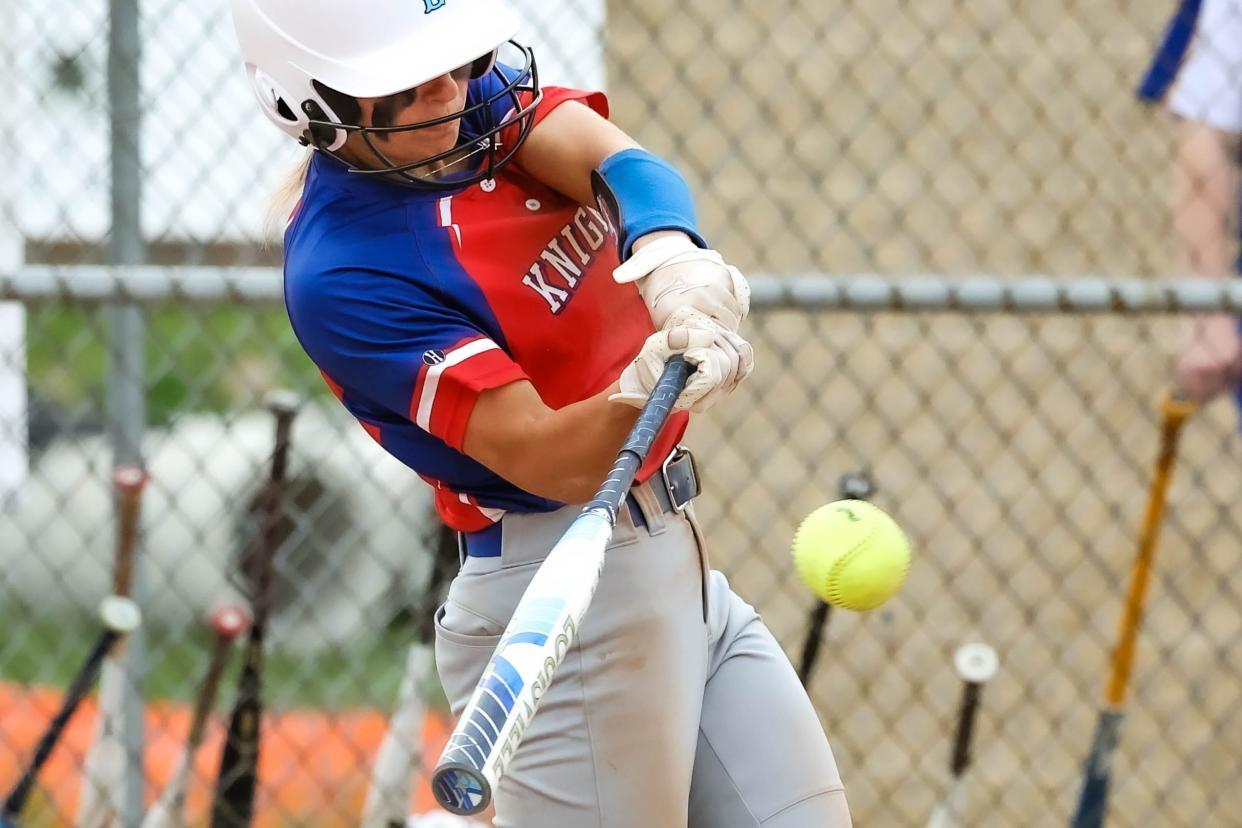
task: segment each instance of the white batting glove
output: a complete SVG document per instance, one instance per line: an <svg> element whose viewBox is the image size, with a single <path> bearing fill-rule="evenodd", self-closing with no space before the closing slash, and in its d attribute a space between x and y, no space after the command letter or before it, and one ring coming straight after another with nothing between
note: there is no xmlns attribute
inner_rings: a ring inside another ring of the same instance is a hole
<svg viewBox="0 0 1242 828"><path fill-rule="evenodd" d="M750 290L747 281L737 268L725 263L718 251L699 248L684 234L676 233L655 239L640 247L636 245L631 257L613 271L614 280L621 284L636 282L657 328L667 328L669 320L679 309L690 308L712 319L735 334L750 310Z"/></svg>
<svg viewBox="0 0 1242 828"><path fill-rule="evenodd" d="M650 396L669 358L675 354L684 354L686 360L696 368L674 406L675 410L690 410L700 414L737 387L753 370L754 359L752 347L745 339L693 310L680 309L668 321L668 327L651 335L639 353L619 378L620 391L610 396L610 400L642 408Z"/></svg>

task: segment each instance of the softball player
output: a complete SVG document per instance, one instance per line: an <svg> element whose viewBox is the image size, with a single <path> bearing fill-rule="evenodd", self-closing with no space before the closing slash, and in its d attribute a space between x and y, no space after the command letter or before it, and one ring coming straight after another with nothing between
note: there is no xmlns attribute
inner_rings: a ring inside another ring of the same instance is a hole
<svg viewBox="0 0 1242 828"><path fill-rule="evenodd" d="M315 152L285 238L285 295L292 328L334 392L372 437L433 485L441 519L459 532L461 569L435 619L437 668L453 709L460 713L536 567L600 483L668 356L682 352L697 369L626 502L594 603L495 798L497 827L672 826L820 828L850 824L839 774L816 714L782 651L756 614L709 565L691 501L700 489L693 461L679 443L690 416L724 397L751 372L753 351L737 332L750 304L745 279L708 246L696 227L692 198L681 175L609 123L603 94L540 85L532 51L511 41L519 22L503 0L359 0L347 5L319 0L232 0L247 74L267 117ZM496 61L500 48L513 53L512 66Z"/></svg>
<svg viewBox="0 0 1242 828"><path fill-rule="evenodd" d="M1242 132L1242 0L1182 0L1139 90L1140 97L1151 102L1161 102L1181 121L1171 206L1183 265L1191 275L1223 279L1239 267L1235 257L1238 229L1238 166L1239 136ZM1242 341L1237 320L1230 314L1206 314L1191 320L1176 364L1178 385L1196 400L1205 401L1230 388L1237 388L1242 377Z"/></svg>

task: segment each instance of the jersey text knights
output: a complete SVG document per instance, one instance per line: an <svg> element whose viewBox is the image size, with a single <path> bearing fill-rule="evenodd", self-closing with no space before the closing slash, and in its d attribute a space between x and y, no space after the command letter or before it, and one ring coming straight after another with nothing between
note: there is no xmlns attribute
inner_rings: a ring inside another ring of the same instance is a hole
<svg viewBox="0 0 1242 828"><path fill-rule="evenodd" d="M493 178L452 194L426 192L352 173L332 158L316 152L304 193L285 238L285 298L293 330L335 394L372 437L436 488L436 508L449 526L467 532L492 524L507 511L550 511L562 505L519 489L460 452L469 418L478 394L511 382L529 380L547 405L557 409L598 393L613 383L653 330L650 316L634 285L617 285L611 277L618 255L600 214L543 185L513 163ZM560 105L588 105L606 115L606 102L601 94L547 87L536 119ZM678 413L662 435L639 479L648 478L684 432L688 417ZM470 96L486 95L491 76L471 83Z"/></svg>

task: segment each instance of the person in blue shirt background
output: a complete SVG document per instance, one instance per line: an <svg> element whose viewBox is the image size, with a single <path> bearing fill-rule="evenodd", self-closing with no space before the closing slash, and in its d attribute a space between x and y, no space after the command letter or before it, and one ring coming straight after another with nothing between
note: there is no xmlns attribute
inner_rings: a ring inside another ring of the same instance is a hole
<svg viewBox="0 0 1242 828"><path fill-rule="evenodd" d="M1239 199L1239 136L1242 132L1242 0L1181 0L1138 92L1143 100L1162 105L1178 120L1177 147L1171 191L1171 207L1182 270L1188 275L1203 278L1229 278L1238 273ZM1175 377L1178 388L1192 399L1203 403L1226 391L1237 390L1242 379L1242 339L1237 318L1229 313L1202 314L1189 320L1176 362Z"/></svg>

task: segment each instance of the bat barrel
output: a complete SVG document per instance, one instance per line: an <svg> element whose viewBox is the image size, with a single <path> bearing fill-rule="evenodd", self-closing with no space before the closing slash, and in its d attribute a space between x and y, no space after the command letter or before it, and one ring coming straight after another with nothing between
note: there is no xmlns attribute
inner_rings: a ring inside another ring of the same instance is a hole
<svg viewBox="0 0 1242 828"><path fill-rule="evenodd" d="M806 686L822 643L825 626L830 614L830 605L820 600L812 610L809 618L807 633L801 653L799 675L801 683Z"/></svg>
<svg viewBox="0 0 1242 828"><path fill-rule="evenodd" d="M605 560L605 550L613 528L607 516L596 510L587 510L574 521L539 567L516 607L493 656L481 676L446 745L432 777L432 790L445 810L464 815L477 814L487 806L496 783L503 776L568 650L576 640L578 628L589 606Z"/></svg>
<svg viewBox="0 0 1242 828"><path fill-rule="evenodd" d="M263 642L270 606L270 591L273 578L277 527L280 517L293 421L300 407L300 399L292 392L274 391L266 398L266 407L275 419L274 445L269 474L259 502L259 532L252 549L255 577L252 598L252 618L245 659L240 673L237 696L231 715L212 804L210 825L214 828L243 828L252 822L258 777L262 711L261 685Z"/></svg>
<svg viewBox="0 0 1242 828"><path fill-rule="evenodd" d="M274 577L274 559L278 528L281 518L291 439L292 424L300 406L300 400L293 392L278 390L268 394L266 405L275 422L271 463L267 480L262 490L258 505L258 523L259 529L254 548L255 581L252 599L252 639L261 638L266 626L269 611L271 584Z"/></svg>
<svg viewBox="0 0 1242 828"><path fill-rule="evenodd" d="M272 458L271 481L276 484L283 482L286 474L288 453L292 424L301 406L301 399L292 391L280 389L269 393L265 400L265 406L272 415L275 421L274 449Z"/></svg>
<svg viewBox="0 0 1242 828"><path fill-rule="evenodd" d="M999 665L999 657L991 647L983 643L970 643L959 647L954 656L955 671L963 681L963 691L950 767L953 778L961 776L969 766L974 723L977 715L983 685L994 677Z"/></svg>
<svg viewBox="0 0 1242 828"><path fill-rule="evenodd" d="M220 680L228 661L233 642L233 637L218 636L214 644L208 665L192 715L191 723L186 742L187 750L193 750L201 744L207 720L215 701Z"/></svg>
<svg viewBox="0 0 1242 828"><path fill-rule="evenodd" d="M140 465L125 464L114 468L112 481L117 500L117 522L116 555L113 588L114 594L128 596L132 588L134 560L140 527L141 497L147 481L146 472Z"/></svg>
<svg viewBox="0 0 1242 828"><path fill-rule="evenodd" d="M971 682L964 686L962 703L959 718L959 724L954 742L954 746L950 765L951 775L955 778L961 776L970 765L970 753L974 722L979 702L981 686L977 683Z"/></svg>
<svg viewBox="0 0 1242 828"><path fill-rule="evenodd" d="M96 677L104 659L115 643L131 626L131 617L120 618L106 617L120 605L104 603L105 622L108 626L98 637L85 662L66 691L61 707L36 746L29 765L6 799L0 813L2 817L15 817L20 814L32 790L38 774L49 757L68 722L74 714ZM126 611L137 615L137 608L125 600Z"/></svg>
<svg viewBox="0 0 1242 828"><path fill-rule="evenodd" d="M24 807L39 771L46 762L65 727L93 682L105 656L120 635L116 630L105 630L98 638L84 665L67 691L61 707L37 745L30 764L6 800L1 813L6 816L16 817Z"/></svg>
<svg viewBox="0 0 1242 828"><path fill-rule="evenodd" d="M493 655L476 685L432 775L432 791L440 805L454 814L468 815L480 813L491 801L493 788L505 771L568 649L577 638L577 628L590 603L601 572L618 509L687 382L692 367L679 355L669 360L598 493L566 531L539 568L519 602Z"/></svg>
<svg viewBox="0 0 1242 828"><path fill-rule="evenodd" d="M1160 401L1162 423L1159 449L1152 476L1125 603L1121 617L1105 695L1105 705L1101 711L1090 752L1084 766L1082 787L1078 804L1071 824L1072 828L1101 828L1106 814L1113 753L1117 746L1125 699L1131 673L1144 606L1168 489L1176 455L1181 428L1195 410L1195 405L1174 389L1164 393Z"/></svg>
<svg viewBox="0 0 1242 828"><path fill-rule="evenodd" d="M1167 412L1157 461L1144 514L1137 550L1131 573L1131 578L1118 627L1118 634L1105 698L1108 704L1119 708L1124 702L1133 665L1139 627L1141 623L1166 501L1181 427L1186 415L1179 409L1171 415Z"/></svg>

